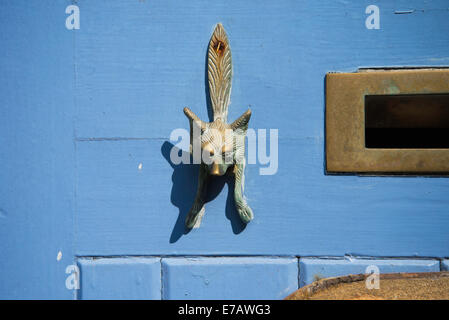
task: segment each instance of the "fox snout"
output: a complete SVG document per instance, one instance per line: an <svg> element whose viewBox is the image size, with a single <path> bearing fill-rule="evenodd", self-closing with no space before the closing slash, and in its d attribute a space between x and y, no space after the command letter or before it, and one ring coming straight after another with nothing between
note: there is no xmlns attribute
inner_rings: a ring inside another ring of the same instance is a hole
<svg viewBox="0 0 449 320"><path fill-rule="evenodd" d="M220 176L224 175L226 172L229 166L229 165L221 163L220 164L215 162L208 166L209 170L209 172L211 175Z"/></svg>

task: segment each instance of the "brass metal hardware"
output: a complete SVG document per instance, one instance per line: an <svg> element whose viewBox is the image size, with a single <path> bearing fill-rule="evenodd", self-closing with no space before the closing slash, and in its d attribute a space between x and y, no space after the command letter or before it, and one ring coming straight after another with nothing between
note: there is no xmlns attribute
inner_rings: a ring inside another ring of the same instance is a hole
<svg viewBox="0 0 449 320"><path fill-rule="evenodd" d="M449 148L443 143L444 147L433 147L430 142L428 146L416 144L396 146L392 145L366 146L366 130L384 126L384 128L424 127L430 129L449 129L449 104L447 106L449 90L449 69L401 69L403 70L367 71L352 73L330 73L326 75L326 170L330 173L380 173L403 174L449 174ZM365 102L372 103L371 98L378 107L366 108ZM389 119L395 113L402 112L401 116ZM367 118L367 111L372 114ZM425 99L428 94L430 99Z"/></svg>
<svg viewBox="0 0 449 320"><path fill-rule="evenodd" d="M230 125L227 121L228 108L230 101L232 78L232 63L231 52L227 35L222 25L219 22L216 26L209 43L207 71L208 75L209 91L214 119L213 122L205 122L201 120L188 108L184 108L184 112L190 122L191 148L193 155L196 144L201 154L206 154L211 162L205 161L202 156L200 166L197 193L193 204L186 218L185 224L187 228L198 228L205 211L205 202L204 195L208 179L212 176L219 176L229 173L233 174L235 179L234 196L235 207L243 223L249 223L254 217L253 212L247 203L243 193L244 185L245 155L245 138L251 114L249 109Z"/></svg>

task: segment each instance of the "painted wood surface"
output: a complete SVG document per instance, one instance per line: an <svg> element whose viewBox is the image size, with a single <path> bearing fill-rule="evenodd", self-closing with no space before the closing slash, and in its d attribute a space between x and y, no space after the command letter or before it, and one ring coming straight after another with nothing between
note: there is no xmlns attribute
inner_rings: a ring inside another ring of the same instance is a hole
<svg viewBox="0 0 449 320"><path fill-rule="evenodd" d="M300 283L300 287L307 285L319 279L346 275L351 274L361 274L374 272L373 270L367 271L367 267L373 266L377 267L380 273L411 272L435 272L440 271L440 261L436 260L424 259L421 260L415 259L360 259L349 257L343 259L334 259L300 258L299 262L300 276L299 274Z"/></svg>
<svg viewBox="0 0 449 320"><path fill-rule="evenodd" d="M449 271L449 260L445 259L446 260L442 260L441 265L441 270L444 271Z"/></svg>
<svg viewBox="0 0 449 320"><path fill-rule="evenodd" d="M449 66L449 14L446 1L376 1L381 13L380 30L367 30L365 9L371 2L323 1L260 1L256 4L242 1L96 1L78 0L82 24L79 30L66 30L65 25L67 0L13 1L0 2L1 93L0 98L0 245L0 298L74 298L74 292L66 287L67 267L75 263L75 256L172 255L265 255L314 256L354 254L377 256L447 257L449 245L448 178L327 176L324 171L324 77L327 72L353 71L360 67ZM229 36L233 55L234 76L229 118L236 119L249 105L253 112L250 124L253 129L279 129L279 171L273 176L259 176L260 164L247 166L246 193L256 218L245 229L233 211L232 196L228 193L230 178L216 179L210 191L202 228L184 235L183 220L193 200L197 172L195 167L171 165L168 155L173 143L167 140L173 129L189 127L181 109L188 105L200 118L207 119L205 65L208 40L216 22L222 22ZM131 266L123 268L132 278L139 270Z"/></svg>
<svg viewBox="0 0 449 320"><path fill-rule="evenodd" d="M77 299L87 300L98 299L241 299L281 299L298 288L323 278L352 274L368 273L367 267L377 267L380 273L405 272L440 272L440 261L433 259L373 259L357 257L305 258L287 257L147 257L98 258L87 257L77 259L80 268L81 288L77 295ZM441 260L441 270L447 270L447 260Z"/></svg>
<svg viewBox="0 0 449 320"><path fill-rule="evenodd" d="M229 191L230 178L215 179L209 192L202 227L184 235L184 220L194 198L197 168L187 165L172 166L167 160L171 144L161 140L84 142L77 144L78 183L77 187L76 248L78 255L152 254L219 254L342 255L349 253L356 255L391 256L413 255L437 256L447 254L448 242L446 228L449 218L446 213L447 201L444 196L448 186L446 179L423 178L327 176L313 168L320 159L322 145L311 138L293 143L280 141L278 174L271 176L259 176L257 165L248 165L245 192L257 218L244 228L233 208L232 195ZM288 154L298 154L297 162L289 161Z"/></svg>
<svg viewBox="0 0 449 320"><path fill-rule="evenodd" d="M0 158L0 266L0 299L69 299L74 297L73 291L66 288L66 268L74 262L73 242L74 172L75 166L74 141L74 66L73 35L64 27L65 9L70 1L1 1L0 6Z"/></svg>
<svg viewBox="0 0 449 320"><path fill-rule="evenodd" d="M256 128L279 128L280 139L299 138L322 138L324 134L324 76L326 72L353 71L360 67L425 66L449 65L449 40L444 36L449 30L447 2L443 0L428 2L418 1L375 1L381 11L380 30L367 30L365 25L367 1L322 1L318 2L287 0L277 1L265 0L255 3L244 1L220 1L212 3L206 0L189 1L181 4L177 1L82 1L78 2L82 16L82 26L76 33L75 48L76 58L78 115L77 120L77 137L87 138L110 137L137 138L167 138L174 128L188 127L181 108L188 106L202 119L207 119L205 66L208 42L216 22L222 22L230 39L234 72L229 118L236 119L250 104L254 113L249 126ZM394 14L407 9L417 9L412 14Z"/></svg>
<svg viewBox="0 0 449 320"><path fill-rule="evenodd" d="M282 299L297 289L298 265L296 258L250 257L223 257L211 258L199 257L197 258L168 258L162 259L163 289L163 299L224 299Z"/></svg>
<svg viewBox="0 0 449 320"><path fill-rule="evenodd" d="M130 257L124 258L102 258L98 259L86 258L77 259L80 270L81 290L78 292L77 299L87 300L102 299L114 300L125 299L147 299L157 300L161 299L161 258Z"/></svg>
<svg viewBox="0 0 449 320"><path fill-rule="evenodd" d="M326 72L355 70L359 67L444 65L449 62L449 38L440 36L449 32L448 13L443 0L426 3L415 1L381 2L381 29L368 31L365 26L367 3L332 2L264 1L257 5L239 1L211 3L204 0L180 4L173 2L79 2L84 22L75 39L78 113L76 122L77 148L77 209L75 234L76 252L80 255L124 254L251 254L330 255L358 254L380 256L443 256L448 254L449 199L445 196L449 186L446 178L328 176L324 174L324 77ZM171 145L168 138L174 128L189 128L181 109L187 105L201 118L207 118L205 87L205 61L208 41L215 23L221 21L228 32L233 53L234 75L229 118L237 118L250 104L253 111L250 127L279 129L279 171L273 176L259 176L258 165L247 166L246 193L256 218L244 231L231 207L226 178L218 180L210 194L211 201L207 204L203 227L184 236L182 227L183 219L193 200L197 169L186 166L172 166L167 159ZM408 14L394 14L405 8L424 9Z"/></svg>

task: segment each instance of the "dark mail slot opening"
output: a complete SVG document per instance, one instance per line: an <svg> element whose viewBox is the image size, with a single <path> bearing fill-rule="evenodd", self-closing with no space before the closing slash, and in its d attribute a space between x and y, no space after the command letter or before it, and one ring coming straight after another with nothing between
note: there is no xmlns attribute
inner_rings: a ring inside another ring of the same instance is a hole
<svg viewBox="0 0 449 320"><path fill-rule="evenodd" d="M414 95L369 95L365 96L365 148L411 148L415 149L432 148L449 148L449 99L449 94L418 94Z"/></svg>

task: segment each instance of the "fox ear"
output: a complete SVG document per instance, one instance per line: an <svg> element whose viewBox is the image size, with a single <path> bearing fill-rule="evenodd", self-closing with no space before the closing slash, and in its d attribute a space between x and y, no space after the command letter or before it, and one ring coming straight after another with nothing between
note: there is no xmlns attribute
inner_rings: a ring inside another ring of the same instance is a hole
<svg viewBox="0 0 449 320"><path fill-rule="evenodd" d="M190 128L190 148L189 146L190 153L192 153L194 140L194 127L195 123L200 129L202 133L207 127L207 124L201 120L187 107L186 106L183 110L185 114L189 120ZM201 142L201 137L196 137L195 136L195 141L198 141L197 139L199 138L199 142Z"/></svg>
<svg viewBox="0 0 449 320"><path fill-rule="evenodd" d="M186 106L183 110L185 114L189 119L190 121L195 122L203 131L206 127L206 123L199 119L198 116L197 116L187 107Z"/></svg>
<svg viewBox="0 0 449 320"><path fill-rule="evenodd" d="M251 117L251 110L249 109L236 120L231 124L231 128L234 130L238 129L247 130L249 121Z"/></svg>

